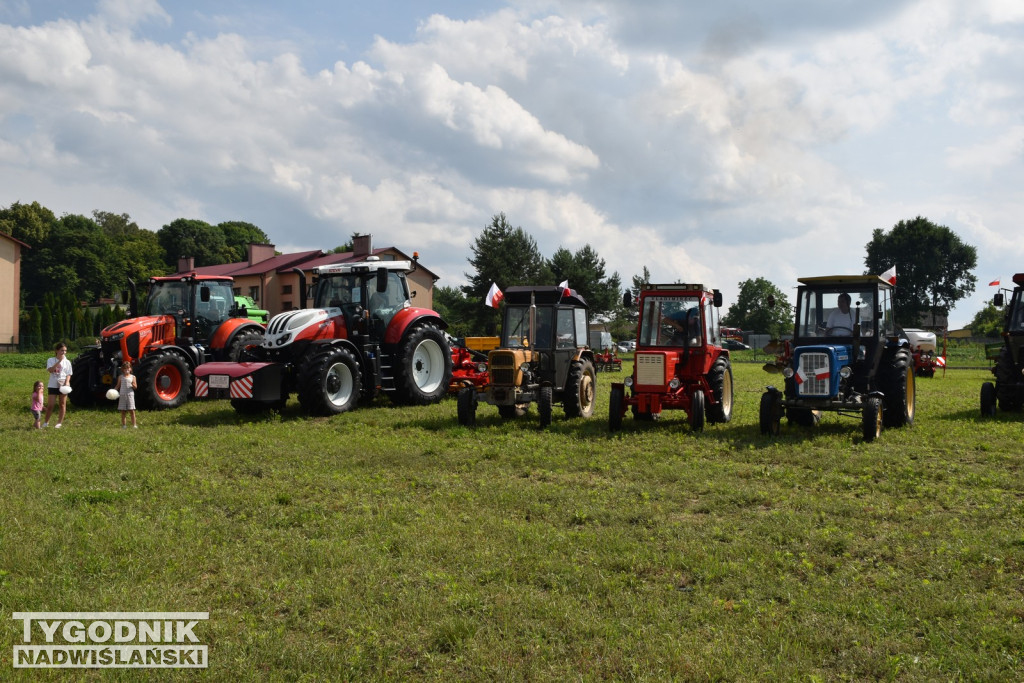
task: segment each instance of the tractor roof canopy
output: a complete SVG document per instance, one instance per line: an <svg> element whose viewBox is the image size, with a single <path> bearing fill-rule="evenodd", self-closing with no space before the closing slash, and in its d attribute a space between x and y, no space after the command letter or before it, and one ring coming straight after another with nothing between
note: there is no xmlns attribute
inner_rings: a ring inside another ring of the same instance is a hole
<svg viewBox="0 0 1024 683"><path fill-rule="evenodd" d="M531 304L531 294L533 295L532 300L538 305L562 305L589 308L583 297L574 291L566 296L562 287L556 286L541 286L537 287L521 286L513 286L506 289L504 293L505 304L526 305Z"/></svg>
<svg viewBox="0 0 1024 683"><path fill-rule="evenodd" d="M1024 273L1018 273L1013 276L1013 282L1020 286L1024 286Z"/></svg>
<svg viewBox="0 0 1024 683"><path fill-rule="evenodd" d="M206 282L225 281L223 282L233 283L233 278L229 276L211 275L201 275L193 272L182 275L153 277L149 278L150 284L169 282L201 281Z"/></svg>
<svg viewBox="0 0 1024 683"><path fill-rule="evenodd" d="M341 274L358 274L362 273L371 274L382 268L388 270L392 270L404 272L409 272L413 269L411 262L406 260L400 261L391 261L378 260L374 261L367 261L352 263L333 264L321 266L314 269L316 273L320 275Z"/></svg>
<svg viewBox="0 0 1024 683"><path fill-rule="evenodd" d="M877 285L884 288L893 288L891 283L877 275L870 274L868 275L836 275L798 278L798 282L804 285L812 287L842 287L846 286L857 287L861 287L867 285L873 286Z"/></svg>
<svg viewBox="0 0 1024 683"><path fill-rule="evenodd" d="M645 295L655 293L660 294L664 294L668 293L684 295L691 295L712 294L713 292L700 283L676 283L672 284L647 284L641 291L641 295Z"/></svg>

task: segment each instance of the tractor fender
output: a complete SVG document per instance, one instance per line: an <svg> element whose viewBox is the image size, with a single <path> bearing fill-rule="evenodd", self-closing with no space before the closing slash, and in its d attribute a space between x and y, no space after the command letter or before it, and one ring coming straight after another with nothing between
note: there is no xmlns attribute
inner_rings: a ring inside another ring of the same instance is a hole
<svg viewBox="0 0 1024 683"><path fill-rule="evenodd" d="M424 322L430 322L441 330L445 330L448 326L435 311L429 309L413 307L407 307L397 312L390 322L384 338L384 344L394 345L399 343L410 328Z"/></svg>
<svg viewBox="0 0 1024 683"><path fill-rule="evenodd" d="M233 340L240 334L250 331L257 331L262 334L264 333L264 327L255 322L248 319L240 318L230 318L221 323L213 335L209 343L210 348L217 350L228 348Z"/></svg>
<svg viewBox="0 0 1024 683"><path fill-rule="evenodd" d="M200 355L200 351L195 345L184 346L169 344L163 344L159 345L151 345L146 348L146 356L159 351L169 351L178 354L184 358L190 370L194 370L199 363ZM138 360L140 361L144 360L145 356Z"/></svg>
<svg viewBox="0 0 1024 683"><path fill-rule="evenodd" d="M332 339L329 338L325 339L319 339L311 341L306 352L307 357L311 353L317 352L329 346L339 346L345 348L355 355L356 359L361 359L363 355L362 350L358 347L352 341L347 338L338 338Z"/></svg>

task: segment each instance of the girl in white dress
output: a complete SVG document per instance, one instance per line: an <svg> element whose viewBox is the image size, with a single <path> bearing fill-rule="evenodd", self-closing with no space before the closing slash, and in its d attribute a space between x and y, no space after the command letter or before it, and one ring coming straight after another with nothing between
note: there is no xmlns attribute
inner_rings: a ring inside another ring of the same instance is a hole
<svg viewBox="0 0 1024 683"><path fill-rule="evenodd" d="M121 424L122 428L126 428L126 416L130 411L131 417L132 427L137 429L135 398L134 392L137 387L136 377L132 373L132 367L130 362L124 362L121 367L121 375L118 384L119 398L118 407L121 417Z"/></svg>

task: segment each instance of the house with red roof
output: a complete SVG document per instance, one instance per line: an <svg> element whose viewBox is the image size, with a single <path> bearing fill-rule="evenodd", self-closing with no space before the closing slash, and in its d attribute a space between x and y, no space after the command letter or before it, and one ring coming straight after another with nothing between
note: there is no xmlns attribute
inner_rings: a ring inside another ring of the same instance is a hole
<svg viewBox="0 0 1024 683"><path fill-rule="evenodd" d="M27 244L5 233L0 232L0 351L16 351L19 343L20 300L21 250L31 248Z"/></svg>

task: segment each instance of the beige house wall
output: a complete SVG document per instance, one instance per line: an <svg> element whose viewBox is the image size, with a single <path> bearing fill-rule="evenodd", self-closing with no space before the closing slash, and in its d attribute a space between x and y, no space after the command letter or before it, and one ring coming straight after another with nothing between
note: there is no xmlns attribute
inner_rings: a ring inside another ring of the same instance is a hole
<svg viewBox="0 0 1024 683"><path fill-rule="evenodd" d="M21 246L16 242L5 237L0 237L0 348L9 348L9 345L17 345L19 340L20 292L20 274Z"/></svg>

